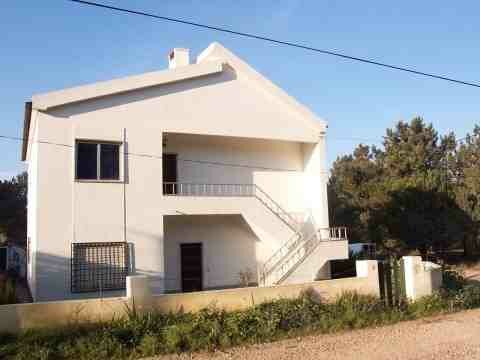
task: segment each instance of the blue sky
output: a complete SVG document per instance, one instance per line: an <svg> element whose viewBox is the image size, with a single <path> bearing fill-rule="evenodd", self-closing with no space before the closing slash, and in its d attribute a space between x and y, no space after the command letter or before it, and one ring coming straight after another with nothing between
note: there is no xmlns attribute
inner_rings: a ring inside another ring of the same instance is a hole
<svg viewBox="0 0 480 360"><path fill-rule="evenodd" d="M399 120L408 120L417 115L432 123L441 134L454 130L460 138L480 123L479 88L461 86L299 50L176 24L155 21L142 17L124 15L58 0L30 1L3 1L0 8L0 135L21 136L24 103L32 94L166 68L166 53L173 47L189 47L195 55L213 41L219 41L329 122L328 158L330 164L338 155L349 153L359 141L344 140L350 138L373 139L365 143L381 142L385 130ZM480 3L475 1L452 2L442 1L309 1L287 0L257 1L149 1L116 0L104 3L154 12L166 16L187 18L191 20L302 43L321 48L335 50L361 57L371 57L384 62L415 67L424 71L438 73L480 83L479 63L480 51L478 44ZM0 178L10 177L25 168L20 161L20 146L18 142L0 139Z"/></svg>

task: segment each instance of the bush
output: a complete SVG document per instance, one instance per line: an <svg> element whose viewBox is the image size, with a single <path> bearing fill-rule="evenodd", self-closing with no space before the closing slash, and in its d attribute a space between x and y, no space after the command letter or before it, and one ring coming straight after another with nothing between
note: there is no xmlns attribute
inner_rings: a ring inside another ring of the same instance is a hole
<svg viewBox="0 0 480 360"><path fill-rule="evenodd" d="M443 287L445 290L452 291L458 291L463 288L466 284L466 280L461 273L451 268L447 268L443 273Z"/></svg>
<svg viewBox="0 0 480 360"><path fill-rule="evenodd" d="M8 304L12 304L16 303L16 283L15 279L11 278L6 278L4 281L0 280L0 305Z"/></svg>
<svg viewBox="0 0 480 360"><path fill-rule="evenodd" d="M457 309L471 309L475 308L480 307L480 286L471 285L467 285L456 293L450 294L453 299L454 304L453 307Z"/></svg>
<svg viewBox="0 0 480 360"><path fill-rule="evenodd" d="M421 298L416 301L409 304L407 308L407 311L411 318L418 318L435 314L443 312L449 310L448 299L443 296L439 293L440 294L435 294Z"/></svg>
<svg viewBox="0 0 480 360"><path fill-rule="evenodd" d="M407 302L399 307L389 307L379 298L351 293L344 293L331 303L322 303L313 292L307 292L296 299L281 299L258 305L242 311L227 312L211 307L202 310L196 313L182 313L170 314L150 313L142 315L133 310L127 312L127 316L104 323L75 324L64 328L30 330L18 335L0 336L0 359L90 359L94 358L117 359L136 358L168 353L203 350L212 350L242 344L249 344L263 342L305 333L327 333L343 330L383 325L449 311L480 307L480 287L466 285L457 290L445 289L441 293L425 297L415 302Z"/></svg>

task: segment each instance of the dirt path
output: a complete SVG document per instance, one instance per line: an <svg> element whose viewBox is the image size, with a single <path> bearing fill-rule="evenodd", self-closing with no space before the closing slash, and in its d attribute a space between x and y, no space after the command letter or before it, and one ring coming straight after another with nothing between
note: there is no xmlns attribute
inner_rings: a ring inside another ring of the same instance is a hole
<svg viewBox="0 0 480 360"><path fill-rule="evenodd" d="M476 265L465 269L464 275L467 280L473 283L480 283L480 264L478 264Z"/></svg>
<svg viewBox="0 0 480 360"><path fill-rule="evenodd" d="M480 310L474 310L455 314L401 323L392 326L348 332L340 334L313 336L248 347L242 347L231 349L226 352L176 355L155 358L158 360L189 359L234 359L263 360L292 359L299 360L366 359L373 360L386 359L390 360L395 359L409 360L416 359L480 359Z"/></svg>

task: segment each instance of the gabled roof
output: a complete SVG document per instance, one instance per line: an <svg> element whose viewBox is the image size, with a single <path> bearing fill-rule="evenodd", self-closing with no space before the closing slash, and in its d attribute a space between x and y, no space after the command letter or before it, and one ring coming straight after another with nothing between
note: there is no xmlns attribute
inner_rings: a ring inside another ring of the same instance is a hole
<svg viewBox="0 0 480 360"><path fill-rule="evenodd" d="M290 107L291 110L299 115L312 130L322 133L326 131L327 124L326 121L320 118L305 106L296 100L279 87L255 70L249 65L218 42L212 42L197 58L197 63L202 63L208 61L223 61L228 64L242 77L254 82L272 96L277 98Z"/></svg>
<svg viewBox="0 0 480 360"><path fill-rule="evenodd" d="M266 78L256 71L249 65L219 43L213 42L197 58L197 63L168 70L159 71L81 86L40 94L34 95L31 102L26 103L25 110L24 135L22 149L22 160L26 160L31 114L32 110L48 111L50 109L71 104L129 92L151 87L164 85L187 80L222 73L226 64L236 72L238 77L253 83L268 95L277 99L285 105L288 110L303 122L312 131L322 135L326 129L326 122Z"/></svg>

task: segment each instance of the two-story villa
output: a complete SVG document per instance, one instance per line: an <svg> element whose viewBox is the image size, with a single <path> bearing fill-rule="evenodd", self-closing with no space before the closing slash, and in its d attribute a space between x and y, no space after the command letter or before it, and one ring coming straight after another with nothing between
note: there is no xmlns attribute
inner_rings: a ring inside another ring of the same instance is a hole
<svg viewBox="0 0 480 360"><path fill-rule="evenodd" d="M169 69L125 78L36 95L26 105L22 157L28 164L29 185L28 202L28 281L35 301L98 296L118 296L124 293L126 274L149 274L154 292L196 291L252 284L267 286L329 278L329 260L348 258L348 247L344 229L329 229L326 183L328 178L325 155L326 123L221 45L214 42L192 62L187 49L176 48L169 55Z"/></svg>

